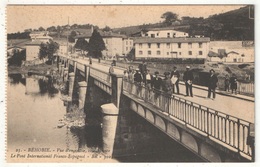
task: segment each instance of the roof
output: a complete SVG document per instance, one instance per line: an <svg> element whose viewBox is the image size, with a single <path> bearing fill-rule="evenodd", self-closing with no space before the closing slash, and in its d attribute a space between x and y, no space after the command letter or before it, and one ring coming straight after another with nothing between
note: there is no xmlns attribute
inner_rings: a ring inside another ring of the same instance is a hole
<svg viewBox="0 0 260 167"><path fill-rule="evenodd" d="M175 30L175 31L177 30L173 27L163 27L159 28L150 28L144 29L150 31L154 31L167 30Z"/></svg>
<svg viewBox="0 0 260 167"><path fill-rule="evenodd" d="M175 43L182 42L183 43L187 42L185 43L192 42L209 42L210 40L211 39L207 37L199 38L186 38L182 37L178 38L156 38L146 37L143 37L139 38L133 38L135 44L136 43Z"/></svg>
<svg viewBox="0 0 260 167"><path fill-rule="evenodd" d="M218 53L211 51L209 51L208 56L209 57L219 57Z"/></svg>
<svg viewBox="0 0 260 167"><path fill-rule="evenodd" d="M119 38L127 38L127 36L125 35L120 34L111 32L106 32L100 31L102 32L99 32L102 37L105 38L112 38L110 37ZM75 37L76 39L81 38L89 38L93 35L92 34L91 32L88 32L85 34L78 35Z"/></svg>
<svg viewBox="0 0 260 167"><path fill-rule="evenodd" d="M11 46L6 49L10 50L8 49L14 49L12 48L17 49L19 48L20 49L25 49L25 47L19 46Z"/></svg>
<svg viewBox="0 0 260 167"><path fill-rule="evenodd" d="M227 55L233 53L238 55L240 53L233 51L231 51L227 53Z"/></svg>
<svg viewBox="0 0 260 167"><path fill-rule="evenodd" d="M48 34L48 31L34 31L30 33L30 35L33 34Z"/></svg>
<svg viewBox="0 0 260 167"><path fill-rule="evenodd" d="M28 45L39 45L44 42L37 40L36 40L28 43L25 44Z"/></svg>

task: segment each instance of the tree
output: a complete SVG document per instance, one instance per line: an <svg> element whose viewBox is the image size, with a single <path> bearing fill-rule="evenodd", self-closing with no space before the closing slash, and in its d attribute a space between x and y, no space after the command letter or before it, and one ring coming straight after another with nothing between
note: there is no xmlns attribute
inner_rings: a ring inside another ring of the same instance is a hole
<svg viewBox="0 0 260 167"><path fill-rule="evenodd" d="M79 49L83 52L84 51L88 51L89 49L89 43L83 38L79 38L76 43L74 47L77 49Z"/></svg>
<svg viewBox="0 0 260 167"><path fill-rule="evenodd" d="M53 63L54 58L54 54L56 53L59 48L59 47L58 43L55 42L51 40L50 42L45 43L41 43L40 48L39 55L38 55L40 59L46 58L47 57L49 62Z"/></svg>
<svg viewBox="0 0 260 167"><path fill-rule="evenodd" d="M102 56L102 52L100 52L106 49L105 44L102 37L101 36L99 32L95 29L90 38L89 43L89 47L90 55L94 57L101 58Z"/></svg>
<svg viewBox="0 0 260 167"><path fill-rule="evenodd" d="M69 34L68 40L69 42L74 43L75 42L75 38L74 37L78 34L74 31L71 31L70 36Z"/></svg>
<svg viewBox="0 0 260 167"><path fill-rule="evenodd" d="M161 18L165 19L164 20L164 23L168 26L172 25L172 22L173 24L176 20L177 22L178 16L176 13L171 12L167 11L169 12L164 12L166 13L162 14Z"/></svg>
<svg viewBox="0 0 260 167"><path fill-rule="evenodd" d="M25 49L20 51L17 49L13 49L12 52L11 56L10 53L8 53L10 58L8 60L8 66L21 66L22 62L25 61L26 57L26 53Z"/></svg>
<svg viewBox="0 0 260 167"><path fill-rule="evenodd" d="M52 27L48 27L46 30L50 32L56 32L57 31L55 26L50 26Z"/></svg>
<svg viewBox="0 0 260 167"><path fill-rule="evenodd" d="M40 31L44 31L46 30L42 27L39 27L38 30Z"/></svg>
<svg viewBox="0 0 260 167"><path fill-rule="evenodd" d="M113 30L108 26L104 26L106 27L101 30L103 31L105 31L108 32Z"/></svg>

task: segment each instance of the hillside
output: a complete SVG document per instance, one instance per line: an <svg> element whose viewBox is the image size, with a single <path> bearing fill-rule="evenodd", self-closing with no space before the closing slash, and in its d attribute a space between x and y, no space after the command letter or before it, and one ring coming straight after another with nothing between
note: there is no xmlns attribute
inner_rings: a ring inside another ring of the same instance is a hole
<svg viewBox="0 0 260 167"><path fill-rule="evenodd" d="M210 40L254 40L254 19L249 19L249 6L246 6L239 9L230 11L228 12L211 16L208 18L201 18L203 17L198 18L190 17L188 16L184 17L180 20L178 25L173 25L170 27L175 27L176 30L187 32L192 36L197 35L203 35L212 39ZM143 29L148 28L152 28L165 27L164 23L156 23L154 24L148 24L133 26L118 28L113 29L114 32L119 32L124 34L129 35L133 34Z"/></svg>

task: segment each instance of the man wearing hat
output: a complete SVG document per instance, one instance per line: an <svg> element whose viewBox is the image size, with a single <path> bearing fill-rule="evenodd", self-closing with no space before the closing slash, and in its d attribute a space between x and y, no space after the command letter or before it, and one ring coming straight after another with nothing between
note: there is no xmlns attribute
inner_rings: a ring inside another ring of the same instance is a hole
<svg viewBox="0 0 260 167"><path fill-rule="evenodd" d="M155 73L155 77L153 77L152 82L152 84L151 85L154 90L154 101L157 106L158 103L158 98L160 94L160 92L162 85L162 80L159 76L159 72L157 70Z"/></svg>
<svg viewBox="0 0 260 167"><path fill-rule="evenodd" d="M192 90L192 86L193 78L194 80L193 74L190 70L190 66L186 66L186 71L184 73L183 79L185 83L186 89L186 96L189 96L189 94L192 98L193 96Z"/></svg>
<svg viewBox="0 0 260 167"><path fill-rule="evenodd" d="M143 77L139 69L137 67L136 72L134 75L134 82L138 85L137 88L137 94L139 97L142 89L142 87Z"/></svg>
<svg viewBox="0 0 260 167"><path fill-rule="evenodd" d="M211 91L213 94L213 99L211 100L214 100L216 96L215 94L215 90L217 86L218 79L216 75L215 76L215 72L212 68L210 71L210 74L208 84L208 94L207 98L210 98L211 96Z"/></svg>

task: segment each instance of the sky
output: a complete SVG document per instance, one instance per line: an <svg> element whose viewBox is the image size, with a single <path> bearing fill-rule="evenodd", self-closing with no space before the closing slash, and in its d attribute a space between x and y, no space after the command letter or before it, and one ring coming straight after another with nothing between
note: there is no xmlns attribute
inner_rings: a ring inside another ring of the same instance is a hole
<svg viewBox="0 0 260 167"><path fill-rule="evenodd" d="M34 5L28 6L29 5L17 6L18 5L13 6L9 5L7 8L7 33L22 32L26 29L31 28L33 29L41 27L46 28L51 26L64 25L68 23L68 16L69 18L70 25L75 24L91 24L99 26L101 28L105 27L106 25L112 28L125 27L125 26L145 24L150 23L154 23L162 21L161 16L164 12L170 11L178 14L180 18L184 16L197 17L202 17L206 18L211 15L216 14L222 13L242 7L244 6L239 5L206 5L202 6L196 5L187 5L189 6L177 5L173 6L167 5L160 6L156 5L150 6L136 5L128 6L124 5L110 6L112 5L102 6L91 5L85 6L39 6Z"/></svg>

